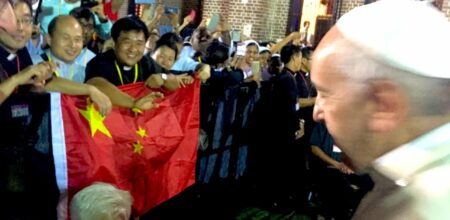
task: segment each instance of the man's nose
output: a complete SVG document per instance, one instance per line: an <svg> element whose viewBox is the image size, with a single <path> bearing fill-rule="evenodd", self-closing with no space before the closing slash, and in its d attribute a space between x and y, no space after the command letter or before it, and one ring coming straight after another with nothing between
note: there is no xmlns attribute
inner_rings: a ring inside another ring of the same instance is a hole
<svg viewBox="0 0 450 220"><path fill-rule="evenodd" d="M323 122L324 120L324 115L323 111L322 102L320 99L316 99L315 106L314 104L313 117L314 121L319 122Z"/></svg>

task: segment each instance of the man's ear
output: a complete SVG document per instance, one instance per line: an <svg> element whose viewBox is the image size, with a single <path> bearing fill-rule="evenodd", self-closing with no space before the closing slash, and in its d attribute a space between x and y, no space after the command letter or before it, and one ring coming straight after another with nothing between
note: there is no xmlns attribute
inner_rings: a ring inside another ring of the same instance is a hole
<svg viewBox="0 0 450 220"><path fill-rule="evenodd" d="M398 84L386 79L381 79L377 80L370 81L371 91L371 96L375 105L374 110L371 114L369 118L369 128L376 132L388 132L393 130L402 123L405 119L407 115L408 111L407 98Z"/></svg>
<svg viewBox="0 0 450 220"><path fill-rule="evenodd" d="M49 33L45 34L45 35L44 39L47 45L51 47L51 37Z"/></svg>

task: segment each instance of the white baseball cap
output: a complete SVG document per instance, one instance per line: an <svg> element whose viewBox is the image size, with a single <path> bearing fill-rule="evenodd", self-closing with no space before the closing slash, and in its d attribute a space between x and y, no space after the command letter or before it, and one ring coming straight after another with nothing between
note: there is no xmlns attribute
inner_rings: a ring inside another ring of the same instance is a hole
<svg viewBox="0 0 450 220"><path fill-rule="evenodd" d="M423 76L438 78L450 78L450 69L448 66L450 59L450 24L447 18L430 3L428 2L408 0L383 0L363 6L354 9L343 16L336 25L345 38L358 45L369 49L377 57L389 64L401 69Z"/></svg>

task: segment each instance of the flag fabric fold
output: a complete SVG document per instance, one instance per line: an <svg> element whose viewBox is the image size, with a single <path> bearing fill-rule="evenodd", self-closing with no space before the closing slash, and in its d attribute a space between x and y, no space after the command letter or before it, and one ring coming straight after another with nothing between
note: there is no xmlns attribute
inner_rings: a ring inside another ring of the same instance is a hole
<svg viewBox="0 0 450 220"><path fill-rule="evenodd" d="M166 96L160 101L160 107L137 114L129 109L114 107L112 112L106 118L102 117L85 98L62 95L59 101L56 93L52 101L52 129L55 163L59 189L62 196L60 206L67 210L70 200L76 192L95 182L105 182L113 184L121 189L129 191L133 197L133 215L139 216L182 191L195 182L195 168L199 127L199 96L200 84L198 80L192 84L173 92L162 91ZM118 87L123 91L135 98L141 97L151 91L142 84L138 83ZM59 116L63 120L56 120Z"/></svg>

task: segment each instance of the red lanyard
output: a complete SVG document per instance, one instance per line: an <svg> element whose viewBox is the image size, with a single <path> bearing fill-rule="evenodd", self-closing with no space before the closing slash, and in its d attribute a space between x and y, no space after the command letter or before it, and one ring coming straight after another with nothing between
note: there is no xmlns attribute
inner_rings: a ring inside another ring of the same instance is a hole
<svg viewBox="0 0 450 220"><path fill-rule="evenodd" d="M305 77L304 78L303 73L300 72L299 74L301 77L304 83L308 93L308 98L312 97L311 96L311 88L308 84Z"/></svg>
<svg viewBox="0 0 450 220"><path fill-rule="evenodd" d="M289 69L290 68L285 67L285 70L288 72L292 79L294 83L297 90L298 90L297 86L297 82L295 78L295 74L297 74Z"/></svg>
<svg viewBox="0 0 450 220"><path fill-rule="evenodd" d="M20 61L18 56L16 56L17 70L17 71L19 74L21 70L20 69Z"/></svg>

